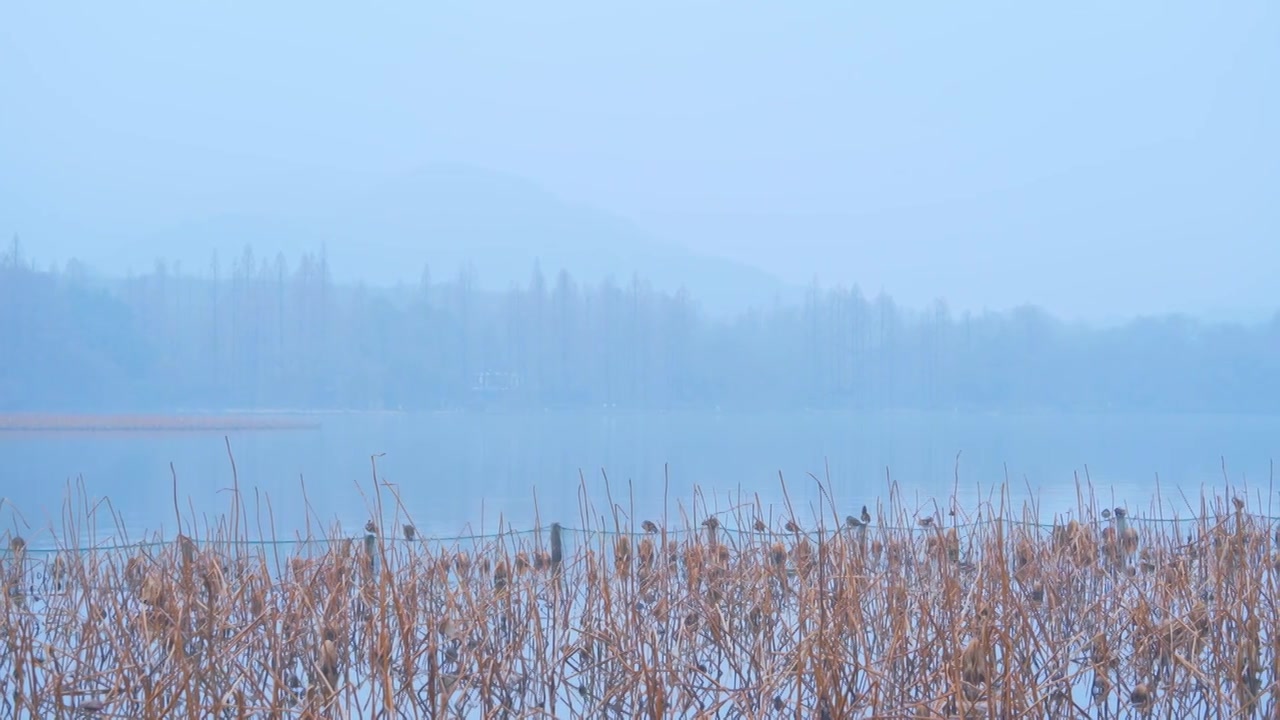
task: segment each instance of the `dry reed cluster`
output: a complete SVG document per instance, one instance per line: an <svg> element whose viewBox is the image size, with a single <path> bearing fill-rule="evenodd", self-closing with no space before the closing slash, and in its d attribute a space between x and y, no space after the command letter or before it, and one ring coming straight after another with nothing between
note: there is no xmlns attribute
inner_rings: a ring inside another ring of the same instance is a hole
<svg viewBox="0 0 1280 720"><path fill-rule="evenodd" d="M843 517L824 487L818 509L769 513L754 500L724 512L680 512L679 523L629 517L615 503L604 517L584 509L584 530L515 533L448 543L421 537L382 484L363 535L271 544L249 542L237 510L196 539L112 551L36 551L15 534L6 539L0 621L0 716L22 718L94 716L139 718L746 717L858 718L1275 717L1280 710L1280 615L1275 604L1280 535L1234 495L1204 498L1190 520L1144 517L1085 501L1061 520L1039 525L1032 509L1010 514L987 502L967 513L955 507L923 513L903 509L892 487L888 504Z"/></svg>

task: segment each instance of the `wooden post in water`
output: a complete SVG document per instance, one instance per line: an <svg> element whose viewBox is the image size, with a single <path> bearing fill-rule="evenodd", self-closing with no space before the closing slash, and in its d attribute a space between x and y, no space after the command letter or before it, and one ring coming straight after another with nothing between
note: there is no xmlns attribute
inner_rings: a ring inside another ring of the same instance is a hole
<svg viewBox="0 0 1280 720"><path fill-rule="evenodd" d="M550 538L551 550L551 565L554 578L559 578L561 574L563 557L562 534L562 527L560 523L556 522L551 525L551 534Z"/></svg>

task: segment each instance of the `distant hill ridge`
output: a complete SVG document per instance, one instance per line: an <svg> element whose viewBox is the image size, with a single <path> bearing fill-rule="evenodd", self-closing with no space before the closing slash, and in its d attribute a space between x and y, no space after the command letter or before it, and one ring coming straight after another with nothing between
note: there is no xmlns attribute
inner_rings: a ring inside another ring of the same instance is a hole
<svg viewBox="0 0 1280 720"><path fill-rule="evenodd" d="M283 253L291 263L303 253L325 246L335 281L386 284L418 282L426 265L436 279L453 279L468 262L475 268L479 287L497 289L528 282L536 262L550 284L562 268L580 281L595 283L612 276L619 284L629 283L634 273L657 289L672 291L684 285L704 309L715 314L768 305L777 297L794 301L800 292L764 270L727 259L702 255L650 236L625 218L592 208L572 205L533 183L514 177L465 166L432 165L350 194L332 202L314 202L315 212L231 213L188 222L151 235L129 254L147 268L156 257L179 262L191 270L207 271L213 251L218 251L225 272L248 244L259 258Z"/></svg>

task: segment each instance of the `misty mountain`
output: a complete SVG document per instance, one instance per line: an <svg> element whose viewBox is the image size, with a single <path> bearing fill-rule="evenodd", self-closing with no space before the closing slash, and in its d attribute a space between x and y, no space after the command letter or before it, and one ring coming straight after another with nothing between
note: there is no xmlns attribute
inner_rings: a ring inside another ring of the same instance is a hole
<svg viewBox="0 0 1280 720"><path fill-rule="evenodd" d="M628 219L593 208L569 203L526 180L469 167L433 165L397 177L306 202L302 212L283 207L277 212L229 213L172 226L136 242L130 255L146 269L155 257L206 271L216 250L224 268L249 245L260 259L282 253L290 259L325 248L336 282L366 281L374 285L419 282L426 267L436 281L455 278L467 263L473 265L479 287L498 290L528 281L536 262L550 281L561 268L582 280L594 283L611 277L621 285L640 275L657 290L674 291L685 285L705 310L718 314L798 298L800 292L764 270L727 259L699 254L653 237Z"/></svg>

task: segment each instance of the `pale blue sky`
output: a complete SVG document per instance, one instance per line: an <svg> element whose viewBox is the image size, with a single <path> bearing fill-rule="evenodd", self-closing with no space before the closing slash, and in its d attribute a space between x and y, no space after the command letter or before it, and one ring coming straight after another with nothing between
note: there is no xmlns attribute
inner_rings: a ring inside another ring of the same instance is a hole
<svg viewBox="0 0 1280 720"><path fill-rule="evenodd" d="M1273 1L1073 3L632 2L512 2L323 3L281 2L152 2L6 3L0 10L0 233L18 232L46 260L78 253L104 265L147 262L129 239L230 212L313 218L336 202L438 162L465 164L523 178L574 204L618 214L655 238L756 265L790 282L856 283L919 304L941 295L958 308L1036 303L1072 317L1167 311L1273 311L1280 266L1280 4ZM423 258L384 257L385 272L416 275Z"/></svg>

